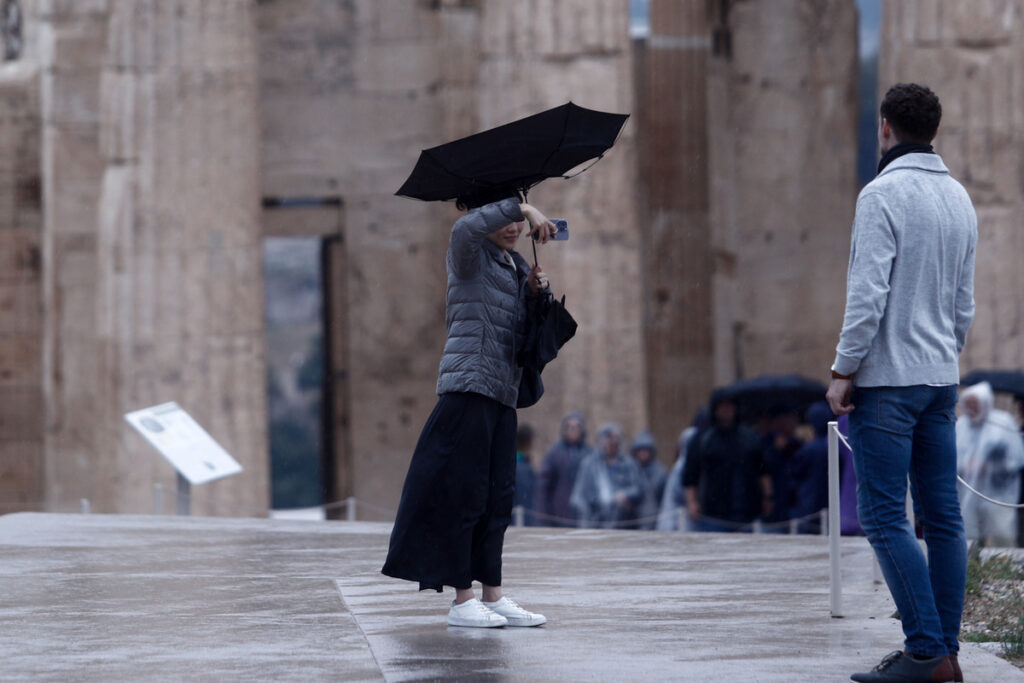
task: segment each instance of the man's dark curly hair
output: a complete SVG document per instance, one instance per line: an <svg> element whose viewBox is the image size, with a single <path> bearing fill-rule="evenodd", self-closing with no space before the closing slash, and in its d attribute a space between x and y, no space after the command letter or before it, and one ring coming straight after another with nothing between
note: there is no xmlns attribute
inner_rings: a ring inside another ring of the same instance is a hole
<svg viewBox="0 0 1024 683"><path fill-rule="evenodd" d="M927 87L913 83L899 83L891 87L885 95L880 106L880 113L889 123L899 141L927 144L931 142L937 131L940 122L942 110L938 97Z"/></svg>

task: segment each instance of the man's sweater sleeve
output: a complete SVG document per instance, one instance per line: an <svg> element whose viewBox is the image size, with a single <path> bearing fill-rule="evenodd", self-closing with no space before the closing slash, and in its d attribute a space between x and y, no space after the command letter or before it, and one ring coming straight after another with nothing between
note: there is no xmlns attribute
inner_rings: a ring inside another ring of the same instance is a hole
<svg viewBox="0 0 1024 683"><path fill-rule="evenodd" d="M875 337L886 308L890 287L890 274L896 254L896 239L893 229L893 216L882 195L876 192L868 192L858 199L852 234L845 315L834 365L835 372L846 375L856 373L861 362L868 352Z"/></svg>
<svg viewBox="0 0 1024 683"><path fill-rule="evenodd" d="M976 237L971 242L961 270L955 301L955 334L958 354L962 351L965 345L968 331L972 323L975 310L975 302L973 294L974 284L974 272Z"/></svg>
<svg viewBox="0 0 1024 683"><path fill-rule="evenodd" d="M466 279L474 276L479 265L479 254L482 242L489 234L498 230L511 223L523 220L523 216L518 199L509 198L468 211L454 224L450 237L448 258L453 271L458 278Z"/></svg>

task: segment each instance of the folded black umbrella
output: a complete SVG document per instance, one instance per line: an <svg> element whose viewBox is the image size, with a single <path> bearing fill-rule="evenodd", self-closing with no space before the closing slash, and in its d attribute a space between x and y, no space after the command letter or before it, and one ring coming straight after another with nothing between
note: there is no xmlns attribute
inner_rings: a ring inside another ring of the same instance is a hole
<svg viewBox="0 0 1024 683"><path fill-rule="evenodd" d="M1024 398L1024 371L1018 370L974 370L961 378L961 385L969 386L983 382L987 382L992 386L993 392L1008 393L1018 397Z"/></svg>
<svg viewBox="0 0 1024 683"><path fill-rule="evenodd" d="M813 403L823 400L827 389L823 383L794 374L769 374L737 381L725 388L722 393L733 400L742 413L747 417L782 412L802 412Z"/></svg>
<svg viewBox="0 0 1024 683"><path fill-rule="evenodd" d="M561 177L572 169L589 160L601 158L606 150L613 145L628 115L594 111L569 102L565 104L501 126L422 151L412 173L396 194L429 201L448 200L477 193L503 190L527 192L530 188L546 178Z"/></svg>
<svg viewBox="0 0 1024 683"><path fill-rule="evenodd" d="M545 366L555 358L563 345L574 336L578 324L564 307L565 296L559 301L549 294L538 297L530 297L527 301L527 333L522 347L517 355L517 363L523 367L523 377L520 384L517 408L524 408L536 404L542 395L544 390L541 373Z"/></svg>

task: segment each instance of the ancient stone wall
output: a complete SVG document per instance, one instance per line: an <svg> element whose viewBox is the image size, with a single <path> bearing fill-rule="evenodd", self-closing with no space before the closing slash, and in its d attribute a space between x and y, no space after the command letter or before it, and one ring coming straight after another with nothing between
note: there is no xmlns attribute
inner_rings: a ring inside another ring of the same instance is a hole
<svg viewBox="0 0 1024 683"><path fill-rule="evenodd" d="M709 75L709 116L711 173L711 215L714 255L714 380L719 384L763 373L798 372L813 378L825 378L834 355L843 313L849 240L856 195L857 17L854 0L781 0L769 3L738 0L714 5L725 10Z"/></svg>
<svg viewBox="0 0 1024 683"><path fill-rule="evenodd" d="M0 65L0 512L43 509L43 389L41 379L42 303L41 241L43 221L41 187L41 129L38 68L26 59Z"/></svg>
<svg viewBox="0 0 1024 683"><path fill-rule="evenodd" d="M955 178L964 184L974 202L979 219L975 285L976 316L961 362L962 369L1024 367L1024 308L1020 303L1020 292L1024 287L1024 231L1019 218L1024 207L1024 180L1020 161L1024 148L1024 116L1020 107L1024 92L1024 3L1019 0L981 0L969 3L952 0L885 1L879 72L880 95L894 83L912 81L929 85L939 97L943 107L942 122L934 144Z"/></svg>
<svg viewBox="0 0 1024 683"><path fill-rule="evenodd" d="M147 512L154 508L153 485L161 482L168 493L175 490L175 471L121 419L125 411L176 400L242 464L244 473L194 490L193 511L200 514L264 514L268 504L259 205L258 113L254 11L250 0L132 2L128 0L53 1L40 3L38 18L42 43L45 201L44 278L46 321L43 380L47 399L46 490L49 510L66 509L86 497L98 512Z"/></svg>
<svg viewBox="0 0 1024 683"><path fill-rule="evenodd" d="M711 42L707 0L652 0L650 7L650 35L636 42L637 56L635 85L637 94L638 193L644 260L644 323L650 421L664 462L674 461L677 436L704 404L713 385L712 286L712 262L710 244L707 73Z"/></svg>

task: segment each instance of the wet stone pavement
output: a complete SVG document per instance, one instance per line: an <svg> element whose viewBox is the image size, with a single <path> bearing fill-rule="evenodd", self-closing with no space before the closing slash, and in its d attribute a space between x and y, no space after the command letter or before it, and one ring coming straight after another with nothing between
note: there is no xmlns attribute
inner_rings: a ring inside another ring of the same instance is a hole
<svg viewBox="0 0 1024 683"><path fill-rule="evenodd" d="M379 575L390 529L388 524L104 515L60 515L25 513L0 517L0 680L105 681L382 681L445 680L486 681L846 681L850 672L868 669L903 640L885 586L874 584L871 554L864 539L844 539L844 619L829 618L826 539L801 537L511 528L505 544L505 593L550 619L541 628L480 630L446 627L444 620L452 594L418 593L413 585ZM981 682L1024 681L1024 672L978 647L966 644L960 656L967 680Z"/></svg>

